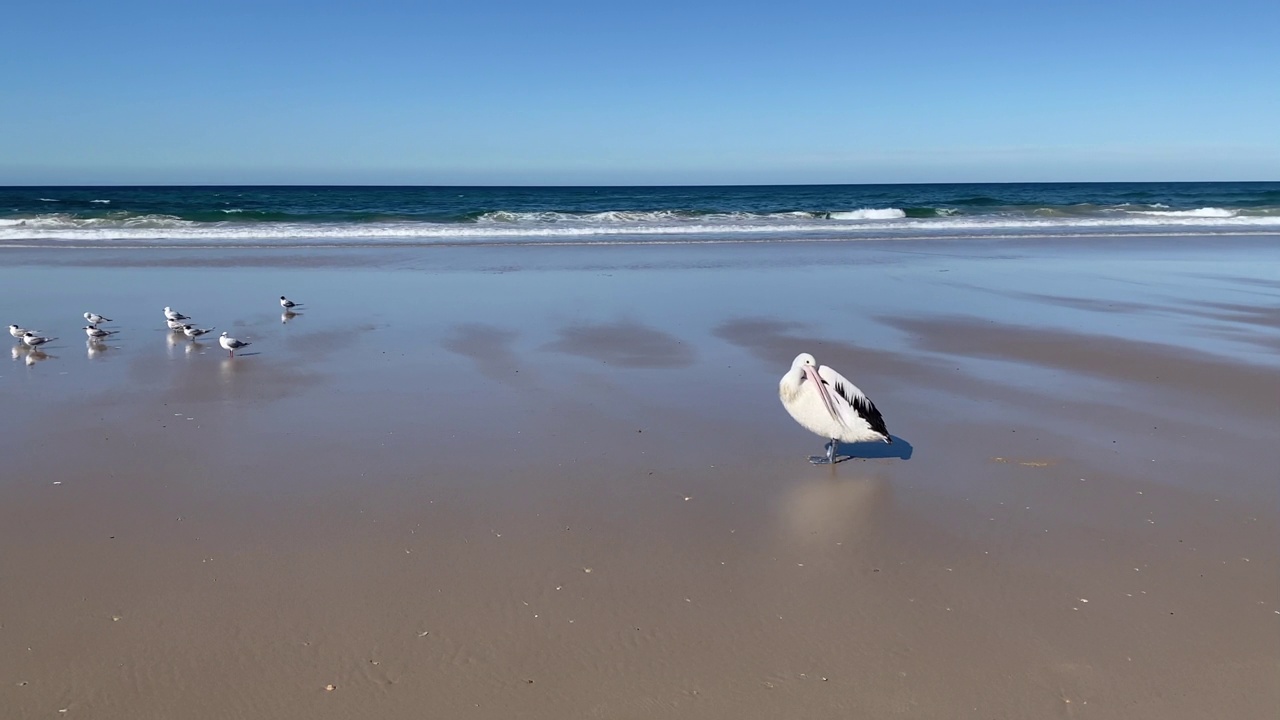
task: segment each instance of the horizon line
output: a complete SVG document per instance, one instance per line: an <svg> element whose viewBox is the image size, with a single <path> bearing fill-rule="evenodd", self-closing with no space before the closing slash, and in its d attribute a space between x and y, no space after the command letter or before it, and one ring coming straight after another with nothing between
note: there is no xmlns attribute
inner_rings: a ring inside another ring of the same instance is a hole
<svg viewBox="0 0 1280 720"><path fill-rule="evenodd" d="M487 189L572 189L595 188L755 188L778 187L823 187L957 185L1031 185L1174 184L1279 184L1280 179L1270 180L1105 180L975 181L913 182L785 183L692 183L670 184L649 183L635 184L618 183L596 184L427 184L405 183L96 183L14 184L0 183L0 189L24 188L111 188L464 188Z"/></svg>

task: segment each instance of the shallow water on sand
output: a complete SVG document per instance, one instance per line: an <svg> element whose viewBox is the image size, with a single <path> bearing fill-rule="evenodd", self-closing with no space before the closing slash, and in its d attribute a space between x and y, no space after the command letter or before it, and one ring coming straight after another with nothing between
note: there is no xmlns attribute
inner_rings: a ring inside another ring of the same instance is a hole
<svg viewBox="0 0 1280 720"><path fill-rule="evenodd" d="M0 482L0 622L0 705L25 718L74 711L121 717L420 717L425 708L450 717L747 716L954 715L956 707L994 716L1043 717L1084 706L1104 718L1248 717L1274 705L1272 626L1278 606L1273 393L1279 376L1280 247L1273 238L1223 241L924 242L908 253L893 245L716 248L454 248L354 251L5 251L0 276L14 321L61 337L35 362L21 350L0 366L0 454L22 460ZM829 469L804 462L823 442L792 423L777 401L776 380L801 350L857 381L882 410L896 442ZM232 360L212 342L177 340L161 323L165 304L254 344ZM107 314L121 332L92 353L79 329L84 310ZM305 302L300 314L281 318L280 294Z"/></svg>

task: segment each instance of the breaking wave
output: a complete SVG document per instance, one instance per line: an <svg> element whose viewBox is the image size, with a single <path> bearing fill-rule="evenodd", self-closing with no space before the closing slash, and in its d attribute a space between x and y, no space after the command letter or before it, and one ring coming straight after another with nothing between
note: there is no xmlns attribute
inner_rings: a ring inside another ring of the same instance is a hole
<svg viewBox="0 0 1280 720"><path fill-rule="evenodd" d="M880 220L897 219L906 217L905 211L894 208L886 208L882 209L862 209L850 211L840 211L829 213L828 218L835 220Z"/></svg>
<svg viewBox="0 0 1280 720"><path fill-rule="evenodd" d="M140 242L151 245L225 244L274 245L379 242L402 244L437 244L610 241L630 239L639 242L658 240L662 235L676 242L743 239L757 241L939 237L959 235L1156 233L1199 230L1218 233L1242 233L1280 230L1280 214L1249 215L1198 211L1133 211L1084 217L1059 214L1037 215L983 215L939 214L924 218L907 216L901 209L820 213L723 213L696 215L677 213L616 212L583 214L486 212L472 222L385 221L381 222L249 222L234 220L198 222L171 215L118 213L103 217L80 218L68 213L52 213L23 218L0 218L0 244Z"/></svg>
<svg viewBox="0 0 1280 720"><path fill-rule="evenodd" d="M391 244L772 242L989 236L1147 234L1280 234L1280 183L1019 183L960 185L646 187L309 187L0 187L0 246L275 246Z"/></svg>
<svg viewBox="0 0 1280 720"><path fill-rule="evenodd" d="M1137 211L1143 214L1162 217L1214 218L1230 218L1235 217L1239 214L1237 211L1213 207L1207 207L1203 208L1186 210L1159 210Z"/></svg>

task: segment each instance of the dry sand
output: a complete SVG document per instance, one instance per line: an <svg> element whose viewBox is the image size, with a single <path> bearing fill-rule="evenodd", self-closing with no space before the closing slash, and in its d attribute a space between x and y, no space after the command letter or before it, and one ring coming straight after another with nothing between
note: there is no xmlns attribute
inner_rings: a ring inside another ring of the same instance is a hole
<svg viewBox="0 0 1280 720"><path fill-rule="evenodd" d="M1274 238L1031 241L692 248L465 248L372 252L6 251L0 275L10 319L62 336L40 359L18 349L0 373L0 453L0 717L175 718L1044 718L1273 718L1280 707L1280 503L1277 499L1280 245ZM776 399L776 380L801 350L851 376L879 404L897 441L830 469L804 462L824 442L793 424ZM212 342L171 341L159 319L165 304L255 343L233 361ZM106 312L123 332L94 353L76 330L81 311ZM308 304L285 324L272 304L283 293Z"/></svg>

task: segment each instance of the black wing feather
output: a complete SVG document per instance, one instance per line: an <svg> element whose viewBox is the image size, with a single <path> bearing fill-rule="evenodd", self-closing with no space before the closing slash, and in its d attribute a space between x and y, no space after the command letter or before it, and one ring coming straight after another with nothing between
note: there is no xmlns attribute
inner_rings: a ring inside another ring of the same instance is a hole
<svg viewBox="0 0 1280 720"><path fill-rule="evenodd" d="M852 393L847 393L843 383L836 383L834 388L835 392L845 399L860 417L867 422L872 430L884 436L887 442L891 443L892 441L884 420L881 414L870 399L864 396L856 396Z"/></svg>

